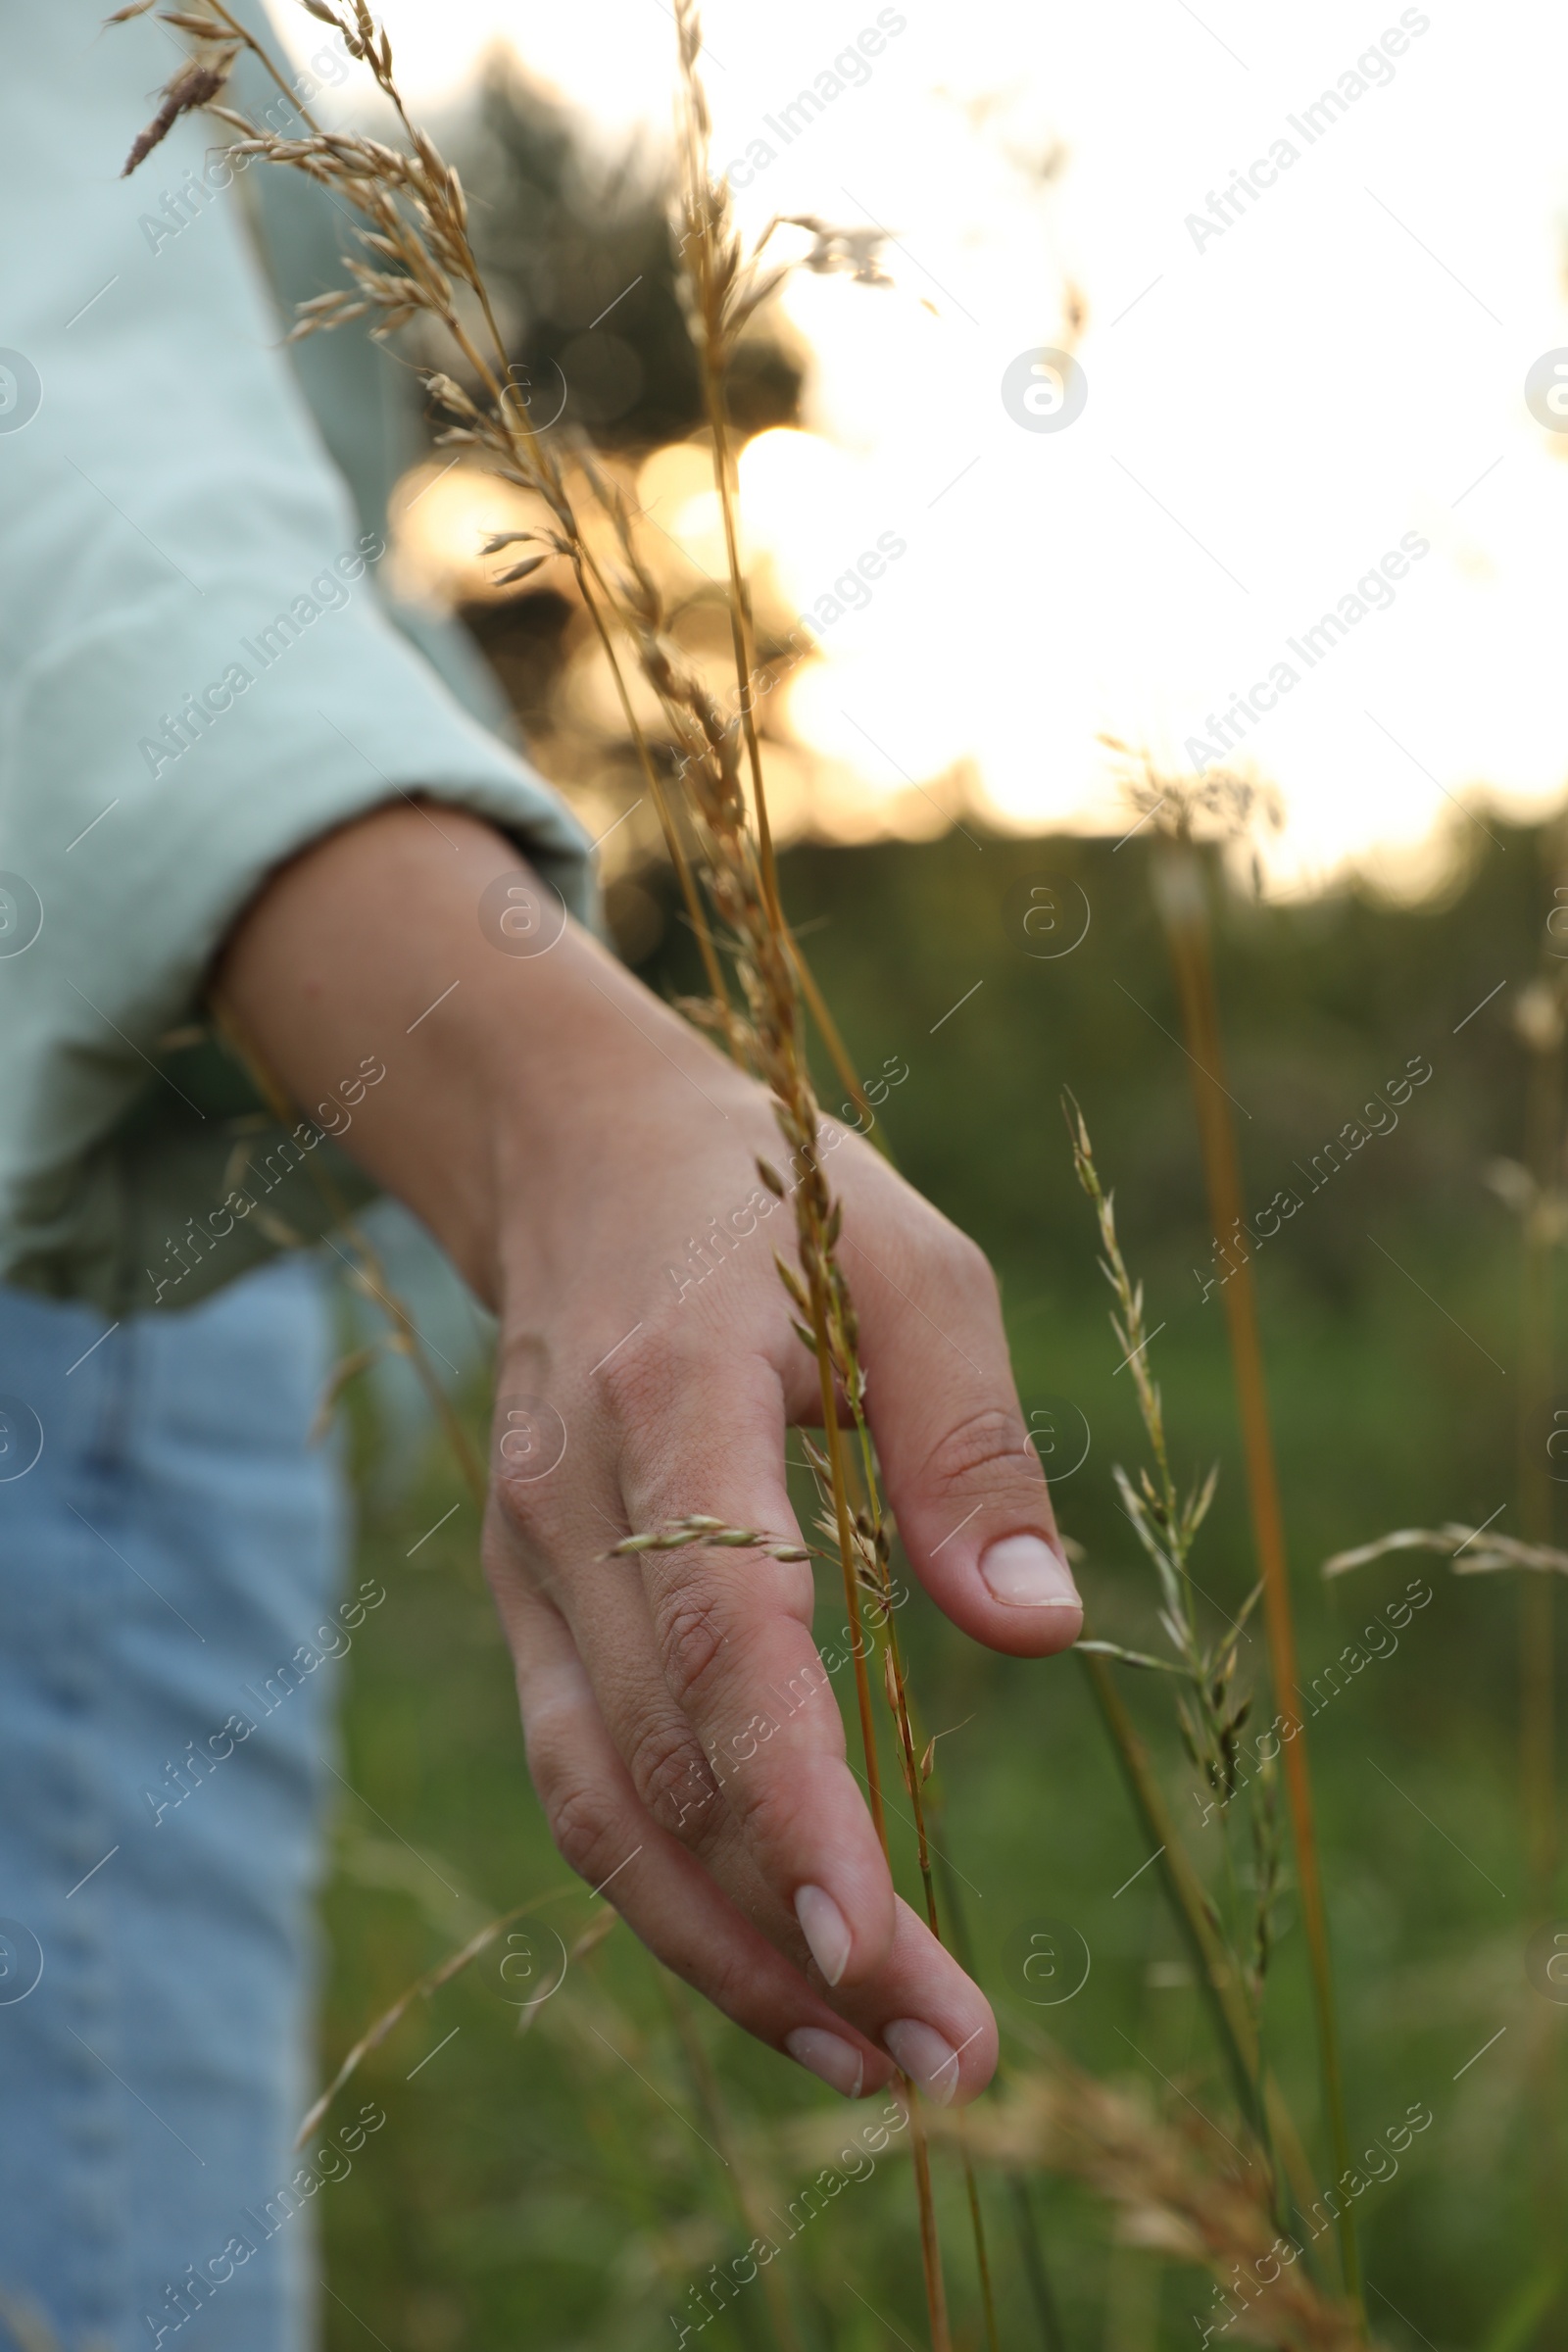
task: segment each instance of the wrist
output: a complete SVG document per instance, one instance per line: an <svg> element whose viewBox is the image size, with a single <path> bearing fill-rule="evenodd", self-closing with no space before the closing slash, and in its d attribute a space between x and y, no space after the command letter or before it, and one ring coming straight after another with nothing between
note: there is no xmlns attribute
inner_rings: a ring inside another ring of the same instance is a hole
<svg viewBox="0 0 1568 2352"><path fill-rule="evenodd" d="M584 933L503 836L461 811L385 808L314 845L271 880L235 928L220 965L216 988L248 1043L305 1112L334 1124L336 1078L370 1054L387 1074L337 1133L343 1148L427 1225L476 1295L502 1318L504 1337L581 1274L581 1235L597 1195L617 1222L624 1191L614 1174L669 1137L672 1094L694 1126L735 1137L738 1171L765 1145L766 1110L757 1090Z"/></svg>
<svg viewBox="0 0 1568 2352"><path fill-rule="evenodd" d="M383 808L316 842L270 879L230 933L215 975L215 993L266 1072L307 1113L332 1128L344 1150L426 1223L485 1303L497 1303L503 1168L514 1183L520 1158L507 1131L526 1127L560 1047L561 1014L538 982L549 956L518 958L497 953L481 929L477 909L488 886L521 873L557 915L555 956L567 944L560 899L526 870L514 847L486 824L441 806L432 814L411 806ZM339 1126L338 1076L369 1054L385 1067L386 1077Z"/></svg>

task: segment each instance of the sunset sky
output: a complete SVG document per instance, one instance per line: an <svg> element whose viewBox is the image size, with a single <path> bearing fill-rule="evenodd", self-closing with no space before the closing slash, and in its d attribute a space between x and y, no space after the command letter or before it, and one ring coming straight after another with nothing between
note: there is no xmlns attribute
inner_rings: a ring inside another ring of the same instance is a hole
<svg viewBox="0 0 1568 2352"><path fill-rule="evenodd" d="M1568 619L1568 433L1551 430L1549 360L1531 414L1526 375L1568 339L1568 134L1561 118L1568 23L1527 0L1486 13L1330 3L1306 17L1223 0L1135 0L1114 12L970 0L960 9L814 0L780 11L721 0L706 12L717 158L752 158L736 201L748 225L795 210L888 231L892 291L801 276L784 299L816 357L804 436L757 452L749 487L754 537L804 612L884 533L906 542L865 605L822 631L825 656L788 686L790 725L865 796L928 783L961 814L960 767L982 815L1009 826L1128 822L1100 735L1111 732L1189 771L1243 694L1234 753L1284 792L1289 823L1269 854L1280 886L1301 887L1351 858L1393 889L1432 871L1434 830L1485 821L1484 784L1509 813L1550 805L1568 779L1568 720L1559 684ZM422 107L444 108L496 37L578 104L607 139L667 136L673 26L662 0L601 0L576 11L491 0L386 0L384 15L407 83ZM1062 430L1025 430L1003 401L1008 366L1060 339L1067 277L1086 297L1083 413ZM824 74L845 84L811 121L783 113ZM318 29L273 2L306 56Z"/></svg>

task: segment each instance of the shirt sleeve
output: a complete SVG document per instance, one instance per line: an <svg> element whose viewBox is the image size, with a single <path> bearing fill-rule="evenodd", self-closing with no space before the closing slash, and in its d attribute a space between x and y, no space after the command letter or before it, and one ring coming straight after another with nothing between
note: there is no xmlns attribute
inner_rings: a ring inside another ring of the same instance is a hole
<svg viewBox="0 0 1568 2352"><path fill-rule="evenodd" d="M12 224L0 388L0 1276L117 1307L155 1303L149 1284L128 1290L125 1265L157 1240L122 1231L147 1168L182 1168L187 1191L211 1191L228 1154L219 1085L211 1111L159 1045L191 1016L216 947L269 872L316 836L401 794L422 793L466 808L504 828L580 913L590 891L584 836L542 779L462 707L383 611L374 584L385 542L357 512L305 406L245 223L243 185L215 148L206 118L186 119L129 180L119 170L179 50L153 16L104 30L99 0L0 0L8 68L0 97L0 204ZM226 1272L254 1261L255 1238L226 1253ZM112 1143L128 1125L130 1160Z"/></svg>

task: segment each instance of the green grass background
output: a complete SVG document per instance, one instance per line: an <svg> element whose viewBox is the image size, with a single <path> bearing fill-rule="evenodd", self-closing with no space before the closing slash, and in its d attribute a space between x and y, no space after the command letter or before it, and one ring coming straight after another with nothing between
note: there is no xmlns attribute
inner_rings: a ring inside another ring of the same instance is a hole
<svg viewBox="0 0 1568 2352"><path fill-rule="evenodd" d="M1423 2101L1435 2124L1359 2206L1376 2331L1391 2344L1504 2351L1530 2337L1525 2302L1546 2250L1532 2213L1527 2113L1568 2017L1531 1988L1517 1767L1518 1594L1510 1579L1455 1580L1441 1559L1395 1560L1325 1592L1321 1559L1393 1527L1455 1518L1516 1532L1518 1228L1484 1180L1490 1161L1521 1151L1525 1058L1509 1011L1547 954L1559 837L1465 827L1449 888L1418 909L1348 892L1292 910L1215 884L1219 980L1250 1203L1259 1205L1414 1054L1434 1065L1394 1134L1367 1144L1259 1256L1261 1305L1305 1670L1312 1676L1415 1574L1432 1583L1433 1602L1310 1726L1356 2147ZM362 1567L388 1588L347 1660L346 1771L324 1901L323 2074L378 2011L496 1911L547 1895L504 1980L502 1944L405 2020L363 2069L390 2121L320 2206L330 2352L380 2342L401 2352L674 2345L689 2287L748 2240L661 1973L620 1926L517 2031L517 1971L544 1985L597 1909L556 1857L524 1773L509 1662L476 1570L477 1514L435 1439L392 1500L372 1471L380 1439L365 1402L355 1404ZM863 1073L908 1064L885 1115L904 1171L987 1247L999 1270L1024 1405L1064 1397L1088 1420L1090 1455L1057 1494L1098 1630L1155 1647L1152 1586L1115 1500L1110 1465L1142 1458L1134 1400L1109 1332L1088 1207L1073 1184L1058 1098L1070 1086L1084 1105L1134 1269L1145 1274L1175 1463L1187 1475L1220 1461L1219 1497L1194 1565L1218 1608L1234 1613L1253 1576L1221 1308L1193 1276L1211 1259L1180 1022L1149 888L1148 845L954 836L933 845L798 851L785 859L785 895ZM1009 2059L1027 2058L1017 2021L1047 2026L1080 2063L1229 2123L1223 2083L1153 1870L1117 1892L1147 1855L1076 1667L1008 1662L967 1645L917 1592L903 1620L925 1730L964 1723L939 1749L940 1839L962 1879L967 1921ZM926 2340L908 2162L890 2154L778 2257L803 2345L854 2352ZM1070 2352L1196 2344L1213 2296L1200 2274L1118 2243L1103 2209L1067 2182L1034 2180L1032 2211ZM768 2203L783 2211L816 2169L787 2137L798 2119L838 2105L801 2074L687 2002L728 2120ZM1287 1893L1269 2005L1269 2048L1326 2182L1301 1935ZM1027 2010L1013 1938L1043 1914L1075 1928L1094 1956L1084 1990L1053 2011ZM1008 893L1043 875L1085 892L1092 921L1071 956L1036 961L1008 930ZM1004 2181L983 2179L1005 2344L1040 2344ZM982 2340L962 2185L944 2164L939 2185L957 2341ZM1123 1684L1188 1818L1198 1820L1162 1680ZM755 2286L701 2340L759 2349L776 2340ZM645 973L659 987L696 985L689 942L671 908ZM1260 1641L1244 1672L1267 1685Z"/></svg>

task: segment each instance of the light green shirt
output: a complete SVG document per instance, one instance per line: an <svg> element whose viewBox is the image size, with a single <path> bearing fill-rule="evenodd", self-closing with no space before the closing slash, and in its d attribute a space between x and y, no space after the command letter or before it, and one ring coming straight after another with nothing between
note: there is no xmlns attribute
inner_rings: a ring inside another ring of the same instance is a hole
<svg viewBox="0 0 1568 2352"><path fill-rule="evenodd" d="M492 730L506 721L477 655L455 628L388 610L377 587L386 488L412 452L402 368L353 329L281 352L285 327L252 232L286 302L339 282L348 232L329 194L261 163L227 186L207 117L187 118L129 180L120 167L180 52L153 16L104 30L102 0L1 0L0 207L9 225L0 315L0 1279L122 1311L183 1305L328 1219L304 1164L286 1178L246 1076L211 1037L184 1049L160 1043L200 1017L205 974L229 926L271 869L325 831L401 794L424 793L472 809L506 830L581 913L590 893L584 836L546 785ZM233 84L247 113L283 103L257 68ZM309 1129L291 1157L335 1156Z"/></svg>

